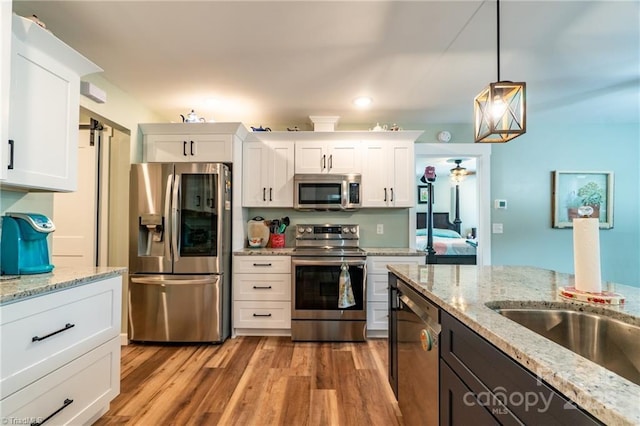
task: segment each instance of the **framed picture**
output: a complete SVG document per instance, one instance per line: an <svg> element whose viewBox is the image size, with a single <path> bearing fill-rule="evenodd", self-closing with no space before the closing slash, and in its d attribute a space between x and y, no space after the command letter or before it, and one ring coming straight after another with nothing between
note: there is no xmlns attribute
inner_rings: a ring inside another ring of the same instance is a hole
<svg viewBox="0 0 640 426"><path fill-rule="evenodd" d="M552 206L553 228L571 228L573 219L579 217L578 208L582 206L589 206L594 209L590 217L599 218L599 228L604 229L613 228L613 172L574 171L552 171L553 187Z"/></svg>
<svg viewBox="0 0 640 426"><path fill-rule="evenodd" d="M427 204L429 201L429 188L430 187L422 185L418 186L418 203L421 204Z"/></svg>

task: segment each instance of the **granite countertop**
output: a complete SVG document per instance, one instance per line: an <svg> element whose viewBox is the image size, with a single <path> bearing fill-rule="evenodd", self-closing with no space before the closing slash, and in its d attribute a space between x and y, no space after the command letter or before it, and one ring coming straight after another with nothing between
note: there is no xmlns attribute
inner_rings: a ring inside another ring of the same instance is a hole
<svg viewBox="0 0 640 426"><path fill-rule="evenodd" d="M422 256L426 257L426 253L423 251L419 251L415 249L409 248L374 248L364 247L363 249L368 256Z"/></svg>
<svg viewBox="0 0 640 426"><path fill-rule="evenodd" d="M234 255L249 255L247 256L255 255L259 256L274 255L278 255L289 256L293 254L294 248L293 247L289 248L246 248L239 250L233 252Z"/></svg>
<svg viewBox="0 0 640 426"><path fill-rule="evenodd" d="M425 252L414 249L406 248L362 248L368 256L426 256ZM234 255L285 255L289 256L294 254L294 247L288 248L245 248L240 250L234 251Z"/></svg>
<svg viewBox="0 0 640 426"><path fill-rule="evenodd" d="M455 265L428 265L424 266L389 264L389 270L526 368L534 373L605 424L640 424L640 385L635 384L516 323L495 312L484 304L500 302L501 307L566 307L606 314L640 326L640 288L605 282L602 289L621 293L627 299L623 305L605 306L569 301L557 295L557 288L574 286L573 275L532 267Z"/></svg>
<svg viewBox="0 0 640 426"><path fill-rule="evenodd" d="M67 288L81 285L97 279L104 279L125 274L128 269L123 267L57 267L51 272L42 274L24 275L15 278L0 281L0 305L8 304L28 298L33 297Z"/></svg>

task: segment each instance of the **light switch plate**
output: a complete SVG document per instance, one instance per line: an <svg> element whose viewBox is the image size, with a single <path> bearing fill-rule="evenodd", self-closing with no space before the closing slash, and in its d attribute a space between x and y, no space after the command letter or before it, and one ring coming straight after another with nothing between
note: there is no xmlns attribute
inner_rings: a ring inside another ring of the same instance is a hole
<svg viewBox="0 0 640 426"><path fill-rule="evenodd" d="M503 224L501 223L493 223L492 226L492 232L495 234L499 234L503 233Z"/></svg>

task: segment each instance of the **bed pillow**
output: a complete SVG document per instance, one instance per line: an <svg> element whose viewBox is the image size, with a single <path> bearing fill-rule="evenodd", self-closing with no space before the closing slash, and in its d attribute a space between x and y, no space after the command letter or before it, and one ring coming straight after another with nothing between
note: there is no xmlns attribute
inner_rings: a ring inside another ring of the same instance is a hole
<svg viewBox="0 0 640 426"><path fill-rule="evenodd" d="M434 236L445 238L462 238L460 234L457 232L453 230L448 229L434 228L433 231L433 236L436 237Z"/></svg>

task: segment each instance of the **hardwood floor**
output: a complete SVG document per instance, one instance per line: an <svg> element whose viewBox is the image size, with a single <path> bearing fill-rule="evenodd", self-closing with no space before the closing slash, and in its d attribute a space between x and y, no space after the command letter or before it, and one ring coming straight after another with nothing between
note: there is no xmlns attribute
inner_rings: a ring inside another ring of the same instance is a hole
<svg viewBox="0 0 640 426"><path fill-rule="evenodd" d="M282 425L385 425L402 425L402 418L387 379L387 343L385 339L373 339L363 343L320 343L292 342L289 337L239 337L228 340L221 345L197 345L181 346L132 344L122 348L121 394L111 403L111 409L98 421L96 425Z"/></svg>

